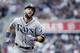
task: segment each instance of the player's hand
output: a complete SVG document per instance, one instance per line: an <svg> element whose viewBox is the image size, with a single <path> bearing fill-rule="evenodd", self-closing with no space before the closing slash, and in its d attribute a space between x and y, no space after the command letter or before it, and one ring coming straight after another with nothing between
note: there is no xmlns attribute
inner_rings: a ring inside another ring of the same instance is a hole
<svg viewBox="0 0 80 53"><path fill-rule="evenodd" d="M36 38L38 42L42 43L43 41L44 43L45 38L42 36L37 36Z"/></svg>

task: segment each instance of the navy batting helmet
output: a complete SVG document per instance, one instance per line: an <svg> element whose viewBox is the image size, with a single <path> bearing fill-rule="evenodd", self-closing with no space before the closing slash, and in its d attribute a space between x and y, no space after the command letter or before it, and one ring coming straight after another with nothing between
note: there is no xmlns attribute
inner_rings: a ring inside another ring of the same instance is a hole
<svg viewBox="0 0 80 53"><path fill-rule="evenodd" d="M26 5L24 9L31 8L33 11L33 16L35 12L35 6L32 4L28 4L27 7Z"/></svg>

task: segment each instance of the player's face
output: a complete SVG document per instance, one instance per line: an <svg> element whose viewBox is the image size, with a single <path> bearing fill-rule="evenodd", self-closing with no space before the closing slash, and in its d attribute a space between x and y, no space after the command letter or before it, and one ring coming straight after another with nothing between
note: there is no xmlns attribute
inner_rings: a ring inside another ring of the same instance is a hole
<svg viewBox="0 0 80 53"><path fill-rule="evenodd" d="M24 10L24 13L28 15L28 17L31 17L33 13L33 10L30 8L28 8Z"/></svg>

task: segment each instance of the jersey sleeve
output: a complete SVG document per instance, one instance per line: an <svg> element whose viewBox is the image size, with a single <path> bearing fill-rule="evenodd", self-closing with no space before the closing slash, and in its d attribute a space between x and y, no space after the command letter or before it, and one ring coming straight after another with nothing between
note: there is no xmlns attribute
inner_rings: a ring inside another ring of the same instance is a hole
<svg viewBox="0 0 80 53"><path fill-rule="evenodd" d="M9 33L7 38L6 36L6 42L10 42L8 43L14 42L15 36L15 32L13 31L15 28L15 26L16 22L15 24L16 19L14 19L10 24L8 27L6 34L8 32Z"/></svg>
<svg viewBox="0 0 80 53"><path fill-rule="evenodd" d="M35 30L36 30L36 33L34 34L38 35L42 35L43 33L42 26L40 25L38 25Z"/></svg>
<svg viewBox="0 0 80 53"><path fill-rule="evenodd" d="M14 29L16 25L16 18L10 23L9 27L10 29Z"/></svg>

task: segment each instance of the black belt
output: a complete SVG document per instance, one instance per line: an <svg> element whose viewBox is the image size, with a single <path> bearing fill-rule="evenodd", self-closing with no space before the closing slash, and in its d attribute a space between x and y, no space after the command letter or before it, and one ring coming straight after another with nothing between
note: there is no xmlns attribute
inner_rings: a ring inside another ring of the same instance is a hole
<svg viewBox="0 0 80 53"><path fill-rule="evenodd" d="M27 49L34 49L34 47L25 47L21 46L16 43L14 44L20 48Z"/></svg>

